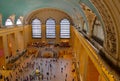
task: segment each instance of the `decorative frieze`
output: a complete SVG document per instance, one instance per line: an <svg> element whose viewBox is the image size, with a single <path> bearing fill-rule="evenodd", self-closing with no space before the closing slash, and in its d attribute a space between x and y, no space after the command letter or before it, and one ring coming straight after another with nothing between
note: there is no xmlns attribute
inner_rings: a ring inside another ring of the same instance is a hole
<svg viewBox="0 0 120 81"><path fill-rule="evenodd" d="M105 27L104 28L106 40L105 38L105 45L104 43L106 51L110 54L112 55L117 53L117 38L114 25L113 24L112 18L111 18L110 14L109 14L107 9L104 4L103 1L99 0L91 0L94 5L95 5L102 17L104 24Z"/></svg>

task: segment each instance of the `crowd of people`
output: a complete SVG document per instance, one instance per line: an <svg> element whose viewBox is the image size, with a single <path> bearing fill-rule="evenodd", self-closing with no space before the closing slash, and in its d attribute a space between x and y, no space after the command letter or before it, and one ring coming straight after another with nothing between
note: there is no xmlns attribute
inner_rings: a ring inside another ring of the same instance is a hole
<svg viewBox="0 0 120 81"><path fill-rule="evenodd" d="M59 59L53 58L31 58L29 59L24 62L19 66L12 72L8 75L10 76L5 77L4 80L5 81L75 81L74 78L72 70L73 70L72 65L72 61L70 59L58 58ZM36 73L36 70L40 71L39 72L39 74Z"/></svg>
<svg viewBox="0 0 120 81"><path fill-rule="evenodd" d="M37 54L37 58L34 54L32 55L27 54L29 55L28 58L27 58L23 61L21 61L19 66L18 66L13 70L9 73L9 76L4 76L4 80L2 81L77 81L75 75L74 77L75 71L73 73L74 68L72 66L72 56L70 59L69 56L66 58L62 57L61 59L61 57L53 58L55 57L51 58L45 58L39 57ZM65 52L64 53L65 49L62 53L66 55L66 53L67 53L69 52ZM70 53L67 55L72 55ZM47 49L45 50L49 50L51 49Z"/></svg>

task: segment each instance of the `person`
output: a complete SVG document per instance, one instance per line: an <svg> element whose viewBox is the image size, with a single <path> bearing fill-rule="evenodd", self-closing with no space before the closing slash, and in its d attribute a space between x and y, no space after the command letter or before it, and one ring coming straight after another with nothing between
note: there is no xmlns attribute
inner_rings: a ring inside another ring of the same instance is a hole
<svg viewBox="0 0 120 81"><path fill-rule="evenodd" d="M66 65L64 65L65 70L66 69Z"/></svg>
<svg viewBox="0 0 120 81"><path fill-rule="evenodd" d="M48 76L47 79L48 81Z"/></svg>
<svg viewBox="0 0 120 81"><path fill-rule="evenodd" d="M63 68L61 68L61 73L63 73Z"/></svg>
<svg viewBox="0 0 120 81"><path fill-rule="evenodd" d="M2 79L2 77L3 77L1 73L0 74L0 79Z"/></svg>
<svg viewBox="0 0 120 81"><path fill-rule="evenodd" d="M49 72L47 72L47 75L49 75Z"/></svg>
<svg viewBox="0 0 120 81"><path fill-rule="evenodd" d="M6 77L6 81L9 81L9 79L10 78Z"/></svg>
<svg viewBox="0 0 120 81"><path fill-rule="evenodd" d="M2 66L3 70L5 70L5 66Z"/></svg>
<svg viewBox="0 0 120 81"><path fill-rule="evenodd" d="M65 81L67 81L66 78Z"/></svg>
<svg viewBox="0 0 120 81"><path fill-rule="evenodd" d="M54 79L56 77L54 74Z"/></svg>
<svg viewBox="0 0 120 81"><path fill-rule="evenodd" d="M67 72L66 74L66 79L67 77Z"/></svg>
<svg viewBox="0 0 120 81"><path fill-rule="evenodd" d="M74 78L71 80L74 81Z"/></svg>
<svg viewBox="0 0 120 81"><path fill-rule="evenodd" d="M18 81L17 77L16 80L17 81Z"/></svg>

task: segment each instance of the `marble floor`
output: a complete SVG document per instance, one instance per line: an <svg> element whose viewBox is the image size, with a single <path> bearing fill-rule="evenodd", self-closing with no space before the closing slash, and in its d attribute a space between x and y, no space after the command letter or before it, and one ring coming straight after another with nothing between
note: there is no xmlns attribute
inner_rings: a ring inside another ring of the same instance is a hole
<svg viewBox="0 0 120 81"><path fill-rule="evenodd" d="M74 66L72 61L72 57L68 55L67 55L62 58L57 58L59 59L53 58L39 58L33 57L35 58L28 57L28 59L21 63L19 67L18 67L12 72L10 72L8 77L6 77L10 80L0 80L1 81L78 81L76 77L76 74L74 70Z"/></svg>

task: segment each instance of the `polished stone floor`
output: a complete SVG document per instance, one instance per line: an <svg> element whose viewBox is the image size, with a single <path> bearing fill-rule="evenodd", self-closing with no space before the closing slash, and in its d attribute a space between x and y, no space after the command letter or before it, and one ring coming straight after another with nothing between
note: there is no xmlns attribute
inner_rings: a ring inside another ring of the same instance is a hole
<svg viewBox="0 0 120 81"><path fill-rule="evenodd" d="M8 77L9 81L77 81L76 74L73 70L74 70L74 66L72 62L72 56L68 55L67 55L62 58L57 58L59 59L53 58L34 58L28 57L28 59L23 62L21 62L20 66L16 68L13 72L10 72ZM0 80L3 81L5 80Z"/></svg>

